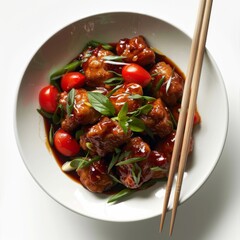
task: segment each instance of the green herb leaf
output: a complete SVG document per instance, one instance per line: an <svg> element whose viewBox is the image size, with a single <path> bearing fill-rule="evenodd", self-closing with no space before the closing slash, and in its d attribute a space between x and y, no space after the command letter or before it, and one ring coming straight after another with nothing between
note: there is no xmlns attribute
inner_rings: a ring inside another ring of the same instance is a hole
<svg viewBox="0 0 240 240"><path fill-rule="evenodd" d="M49 135L49 143L52 147L53 145L53 139L54 131L52 123L50 126Z"/></svg>
<svg viewBox="0 0 240 240"><path fill-rule="evenodd" d="M71 116L74 106L75 90L74 88L73 88L68 94L67 98L67 102L66 109L68 117L70 114Z"/></svg>
<svg viewBox="0 0 240 240"><path fill-rule="evenodd" d="M150 168L152 172L153 171L160 171L167 172L167 169L162 168L158 166L155 166Z"/></svg>
<svg viewBox="0 0 240 240"><path fill-rule="evenodd" d="M121 85L118 85L115 87L109 92L108 93L106 96L109 97L113 94L119 89L122 87L122 83Z"/></svg>
<svg viewBox="0 0 240 240"><path fill-rule="evenodd" d="M148 96L144 96L137 94L133 94L135 95L131 95L127 98L134 99L140 99L145 100L151 102L156 100L156 98Z"/></svg>
<svg viewBox="0 0 240 240"><path fill-rule="evenodd" d="M122 77L114 77L109 79L103 82L106 83L104 84L111 86L116 86L122 84L124 80L123 79Z"/></svg>
<svg viewBox="0 0 240 240"><path fill-rule="evenodd" d="M128 104L129 103L125 102L118 114L118 116L117 116L119 124L122 128L125 134L126 133L128 132L128 125L129 127L128 121L129 117L127 116L128 110Z"/></svg>
<svg viewBox="0 0 240 240"><path fill-rule="evenodd" d="M110 171L113 167L118 161L122 161L124 158L128 157L131 152L129 151L127 151L121 152L121 150L117 148L115 150L116 154L114 154L112 158L108 167L108 172L110 172Z"/></svg>
<svg viewBox="0 0 240 240"><path fill-rule="evenodd" d="M117 193L113 195L108 199L108 203L110 203L118 201L132 194L133 193L137 192L139 190L143 190L147 189L154 185L158 182L166 182L167 180L167 178L162 178L160 179L152 179L142 184L138 189L138 190L134 189L131 189L125 188Z"/></svg>
<svg viewBox="0 0 240 240"><path fill-rule="evenodd" d="M129 121L128 121L130 129L135 132L143 132L145 130L145 126L144 122L140 119L137 118L133 116L134 117L131 117Z"/></svg>
<svg viewBox="0 0 240 240"><path fill-rule="evenodd" d="M43 117L50 119L53 117L53 114L47 112L42 109L37 109L38 113Z"/></svg>
<svg viewBox="0 0 240 240"><path fill-rule="evenodd" d="M125 151L123 152L119 155L119 159L117 160L121 161L125 158L126 158L130 155L131 151Z"/></svg>
<svg viewBox="0 0 240 240"><path fill-rule="evenodd" d="M130 158L128 159L117 163L116 166L119 166L128 164L132 164L137 162L142 161L146 159L145 157L132 157L134 158Z"/></svg>
<svg viewBox="0 0 240 240"><path fill-rule="evenodd" d="M75 134L75 139L78 141L80 139L80 135L81 137L84 133L84 130L82 129L80 129L76 131Z"/></svg>
<svg viewBox="0 0 240 240"><path fill-rule="evenodd" d="M134 163L132 169L132 171L131 171L134 181L136 184L137 185L139 184L141 177L142 170L137 163Z"/></svg>
<svg viewBox="0 0 240 240"><path fill-rule="evenodd" d="M121 61L125 58L127 57L123 56L120 56L116 55L112 56L114 55L107 55L109 56L105 56L104 55L103 60L112 61Z"/></svg>
<svg viewBox="0 0 240 240"><path fill-rule="evenodd" d="M76 169L81 169L89 166L94 162L100 160L101 157L100 156L96 156L94 157L91 159L90 159L86 157L82 157L74 159L71 161L70 166Z"/></svg>
<svg viewBox="0 0 240 240"><path fill-rule="evenodd" d="M54 85L54 81L60 78L64 74L68 72L72 72L72 71L76 70L76 68L80 66L82 62L78 60L76 60L72 62L59 69L58 70L51 74L50 79L50 84Z"/></svg>
<svg viewBox="0 0 240 240"><path fill-rule="evenodd" d="M114 154L109 164L108 169L108 174L116 163L117 163L118 159L118 155L116 155Z"/></svg>
<svg viewBox="0 0 240 240"><path fill-rule="evenodd" d="M104 95L100 93L96 92L88 92L88 97L89 101L93 108L102 114L108 116L113 116L115 112L114 106L113 105L108 98Z"/></svg>
<svg viewBox="0 0 240 240"><path fill-rule="evenodd" d="M116 194L112 195L108 200L108 203L114 202L119 200L120 199L129 195L135 191L135 190L130 189L126 188L120 191Z"/></svg>
<svg viewBox="0 0 240 240"><path fill-rule="evenodd" d="M170 110L169 111L170 116L174 129L178 128L177 127L177 122L174 116Z"/></svg>
<svg viewBox="0 0 240 240"><path fill-rule="evenodd" d="M155 95L156 93L161 87L164 81L165 77L166 76L162 76L162 77L158 82L154 90Z"/></svg>
<svg viewBox="0 0 240 240"><path fill-rule="evenodd" d="M58 104L57 108L54 113L52 119L54 124L59 124L62 120L64 116L64 110L62 105L60 104Z"/></svg>
<svg viewBox="0 0 240 240"><path fill-rule="evenodd" d="M122 74L112 70L108 70L108 72L113 73L117 76L120 77L122 77Z"/></svg>
<svg viewBox="0 0 240 240"><path fill-rule="evenodd" d="M87 43L87 47L90 46L95 47L102 46L103 49L111 51L112 49L113 51L113 47L107 43L102 42L93 40L92 40Z"/></svg>
<svg viewBox="0 0 240 240"><path fill-rule="evenodd" d="M154 107L150 104L145 104L147 105L144 105L140 107L136 110L132 112L129 112L129 114L136 117L137 116L141 115L142 114L146 114L144 115L148 114L152 109Z"/></svg>
<svg viewBox="0 0 240 240"><path fill-rule="evenodd" d="M122 182L113 175L111 174L108 175L113 179L113 181L122 185Z"/></svg>

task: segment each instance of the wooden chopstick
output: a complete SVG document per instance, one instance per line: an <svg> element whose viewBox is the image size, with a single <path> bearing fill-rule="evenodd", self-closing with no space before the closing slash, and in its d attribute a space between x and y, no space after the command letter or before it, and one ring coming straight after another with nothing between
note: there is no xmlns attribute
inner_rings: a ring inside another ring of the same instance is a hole
<svg viewBox="0 0 240 240"><path fill-rule="evenodd" d="M211 10L212 0L202 0L199 9L198 16L193 39L190 54L189 62L183 95L180 114L179 118L178 127L176 133L175 142L171 162L166 189L161 220L160 225L160 231L162 231L163 225L167 210L170 195L173 181L176 169L176 166L180 156L180 150L181 152L181 156L179 164L179 168L180 172L176 189L173 213L171 221L170 231L170 235L172 234L173 226L181 188L182 180L186 162L190 137L192 132L193 118L196 106L196 99L199 82L202 63L203 56L204 52L209 19ZM191 103L192 107L191 113L190 114L189 99ZM188 133L184 133L184 129L188 129ZM197 65L200 65L197 67L198 71L194 70ZM194 79L194 84L192 84L192 79ZM186 124L186 118L188 119Z"/></svg>
<svg viewBox="0 0 240 240"><path fill-rule="evenodd" d="M182 141L186 118L187 113L187 109L190 96L190 91L193 73L194 68L194 64L190 63L195 63L197 52L197 48L199 41L200 33L205 6L206 0L202 0L200 5L199 8L198 16L193 39L190 53L189 62L186 78L183 95L182 99L180 115L179 114L178 128L177 126L175 141L172 155L170 168L169 171L167 184L165 194L162 213L161 217L160 226L160 231L162 231L165 218L167 210L169 199L172 187L174 177L179 156Z"/></svg>
<svg viewBox="0 0 240 240"><path fill-rule="evenodd" d="M177 181L175 191L173 207L170 225L170 230L169 234L171 235L173 230L179 198L182 185L183 176L187 160L188 153L189 149L191 134L192 136L193 122L194 114L196 110L196 103L199 84L201 73L202 65L204 54L207 35L210 17L212 5L212 0L207 0L204 14L200 36L198 49L195 64L194 71L191 88L190 102L189 104L188 111L183 140L181 154L179 162L179 165L177 177Z"/></svg>

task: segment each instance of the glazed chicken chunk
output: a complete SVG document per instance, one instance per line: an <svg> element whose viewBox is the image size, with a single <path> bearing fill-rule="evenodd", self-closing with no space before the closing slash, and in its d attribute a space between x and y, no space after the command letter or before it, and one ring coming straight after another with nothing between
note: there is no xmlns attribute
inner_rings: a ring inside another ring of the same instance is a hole
<svg viewBox="0 0 240 240"><path fill-rule="evenodd" d="M149 162L153 170L152 171L152 178L160 178L167 177L168 175L169 170L171 161L172 154L175 141L175 131L173 131L167 136L162 140L157 143L157 144L151 152L149 156Z"/></svg>
<svg viewBox="0 0 240 240"><path fill-rule="evenodd" d="M102 160L97 161L90 165L90 166L78 169L77 172L80 178L80 181L83 185L87 189L92 192L96 192L100 193L104 192L108 190L112 187L114 183L112 179L109 175L107 171L107 166L105 161L101 159Z"/></svg>
<svg viewBox="0 0 240 240"><path fill-rule="evenodd" d="M157 98L152 104L151 102L152 107L151 111L147 114L143 115L141 115L141 118L146 126L151 130L153 134L157 135L162 138L166 136L173 131L173 126L170 115L167 108L165 106L163 102L160 98Z"/></svg>
<svg viewBox="0 0 240 240"><path fill-rule="evenodd" d="M89 150L91 155L98 155L102 157L104 157L106 154L114 152L115 148L117 148L124 144L125 142L129 140L131 136L131 132L129 131L125 133L117 121L111 120L111 119L107 117L103 117L98 123L89 128L89 129L85 134L80 137L80 144L83 150Z"/></svg>
<svg viewBox="0 0 240 240"><path fill-rule="evenodd" d="M91 57L89 57L87 61L83 63L83 67L84 73L86 77L86 81L85 82L86 86L95 88L96 87L101 87L105 86L104 81L110 78L114 75L113 73L108 71L108 64L104 62L104 57L106 56L113 55L112 51L105 50L101 48L96 48L93 52Z"/></svg>
<svg viewBox="0 0 240 240"><path fill-rule="evenodd" d="M141 86L138 84L134 83L130 83L128 84L122 84L124 85L115 92L115 93L110 96L110 100L114 106L115 109L117 113L121 110L122 107L127 101L128 105L128 111L133 111L137 109L141 106L141 103L142 101L138 99L132 99L128 97L131 96L135 94L142 95L143 95L143 91Z"/></svg>
<svg viewBox="0 0 240 240"><path fill-rule="evenodd" d="M179 104L181 100L183 92L184 84L184 79L168 64L164 62L159 62L151 69L150 74L153 74L151 75L157 74L154 78L153 82L152 83L152 92L155 97L161 97L164 101L167 106L171 106L171 107ZM159 80L160 82L162 78L163 79L163 83L159 85Z"/></svg>
<svg viewBox="0 0 240 240"><path fill-rule="evenodd" d="M130 39L126 38L120 40L117 44L116 49L117 53L116 54L127 58L122 59L126 62L129 62L138 64L142 66L145 66L150 64L154 64L155 60L155 54L153 50L149 47L145 40L142 36L138 36Z"/></svg>
<svg viewBox="0 0 240 240"><path fill-rule="evenodd" d="M75 92L74 103L74 107L72 113L73 114L67 115L67 113L61 124L62 129L68 132L70 132L74 130L81 125L94 124L99 119L100 115L97 111L88 104L89 102L87 94L87 91L84 89L76 89ZM68 93L67 92L62 92L60 95L59 103L62 105L66 112L67 99L68 95Z"/></svg>
<svg viewBox="0 0 240 240"><path fill-rule="evenodd" d="M128 144L124 147L123 152L127 152L129 153L127 157L122 160L126 160L132 158L141 158L143 159L137 162L121 165L116 167L119 178L122 183L128 188L134 189L140 187L144 182L148 181L151 177L151 172L149 163L148 158L151 151L150 147L147 143L143 141L141 137L135 137L130 140Z"/></svg>

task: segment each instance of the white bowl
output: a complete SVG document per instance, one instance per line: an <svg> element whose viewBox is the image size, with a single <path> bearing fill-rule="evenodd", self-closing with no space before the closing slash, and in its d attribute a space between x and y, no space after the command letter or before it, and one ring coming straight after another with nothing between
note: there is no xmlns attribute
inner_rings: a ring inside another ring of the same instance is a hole
<svg viewBox="0 0 240 240"><path fill-rule="evenodd" d="M67 63L80 52L85 44L91 39L107 42L113 42L125 37L131 37L139 35L145 36L151 46L157 48L171 59L186 73L191 42L191 38L180 30L166 22L153 17L136 13L126 13L116 12L96 15L85 18L71 24L60 30L41 46L28 65L21 81L16 102L15 131L18 145L21 155L28 170L39 185L55 200L72 211L89 217L108 221L125 222L147 219L161 214L166 183L159 183L148 189L135 193L125 201L115 204L106 203L108 196L89 192L62 172L47 146L43 120L36 110L39 106L38 99L39 90L49 82L49 74ZM207 179L214 168L221 154L226 137L228 122L228 103L224 84L220 73L210 53L206 50L202 71L198 100L198 109L202 118L201 125L194 134L195 143L193 152L187 166L181 193L180 204L194 194ZM173 200L171 196L170 201L170 209Z"/></svg>

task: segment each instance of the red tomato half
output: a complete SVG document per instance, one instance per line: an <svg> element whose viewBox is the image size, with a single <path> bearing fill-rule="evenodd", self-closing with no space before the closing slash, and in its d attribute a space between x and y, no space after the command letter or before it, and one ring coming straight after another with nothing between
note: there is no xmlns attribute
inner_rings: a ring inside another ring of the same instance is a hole
<svg viewBox="0 0 240 240"><path fill-rule="evenodd" d="M57 104L58 95L59 93L57 88L52 85L49 85L41 89L41 91L39 93L39 103L42 109L47 112L50 113L54 113L57 107L58 103Z"/></svg>
<svg viewBox="0 0 240 240"><path fill-rule="evenodd" d="M65 132L62 128L58 129L54 135L54 145L59 152L63 155L68 157L76 155L80 150L80 146L76 139L72 137L69 133Z"/></svg>
<svg viewBox="0 0 240 240"><path fill-rule="evenodd" d="M142 86L142 87L146 87L149 83L151 80L151 76L148 72L148 71L144 69L144 68L137 64L133 63L130 64L125 66L124 66L122 70L122 76L125 81L125 82L130 83L136 83Z"/></svg>
<svg viewBox="0 0 240 240"><path fill-rule="evenodd" d="M83 86L85 82L85 76L82 74L78 72L70 72L63 75L61 81L61 87L63 91L69 91L73 88L79 88Z"/></svg>

